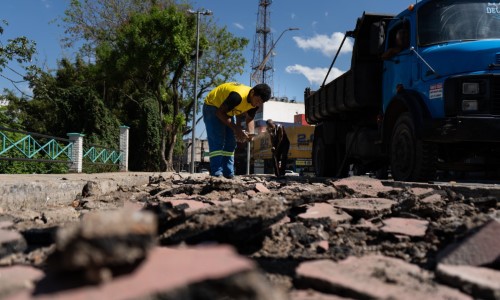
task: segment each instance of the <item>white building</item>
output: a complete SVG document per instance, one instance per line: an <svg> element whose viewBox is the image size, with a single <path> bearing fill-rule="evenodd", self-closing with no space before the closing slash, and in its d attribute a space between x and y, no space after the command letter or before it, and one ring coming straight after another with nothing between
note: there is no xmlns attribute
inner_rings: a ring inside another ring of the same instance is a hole
<svg viewBox="0 0 500 300"><path fill-rule="evenodd" d="M281 98L272 98L268 101L264 103L262 110L259 110L254 120L258 121L263 120L264 122L269 119L282 123L294 123L294 116L298 114L305 114L305 108L304 103L298 103L294 100L289 100L286 96Z"/></svg>

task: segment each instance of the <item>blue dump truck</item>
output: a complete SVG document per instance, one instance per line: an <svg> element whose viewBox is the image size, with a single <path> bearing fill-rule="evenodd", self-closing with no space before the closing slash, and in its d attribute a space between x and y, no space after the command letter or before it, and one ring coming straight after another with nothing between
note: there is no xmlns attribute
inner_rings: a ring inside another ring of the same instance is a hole
<svg viewBox="0 0 500 300"><path fill-rule="evenodd" d="M469 172L498 176L500 161L500 2L491 2L483 0L421 0L396 16L365 13L358 19L354 30L345 34L343 45L346 38L354 39L351 68L337 79L321 86L316 92L307 87L304 91L306 118L309 123L315 125L312 158L317 176L345 177L352 171L356 175L370 172L382 179L391 174L393 179L399 181L426 181L435 180L438 174L465 174ZM338 52L329 68L335 63Z"/></svg>

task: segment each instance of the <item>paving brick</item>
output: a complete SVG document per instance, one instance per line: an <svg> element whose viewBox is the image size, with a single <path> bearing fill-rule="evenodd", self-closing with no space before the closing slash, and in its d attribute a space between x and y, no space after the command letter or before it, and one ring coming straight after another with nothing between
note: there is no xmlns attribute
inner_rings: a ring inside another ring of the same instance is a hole
<svg viewBox="0 0 500 300"><path fill-rule="evenodd" d="M459 288L473 296L477 299L500 299L500 271L486 268L467 266L459 266L439 264L436 273L437 277L442 281L454 287Z"/></svg>
<svg viewBox="0 0 500 300"><path fill-rule="evenodd" d="M13 266L0 268L0 298L4 299L3 298L10 294L17 292L21 290L27 290L31 291L34 287L34 283L43 277L44 275L43 271L29 266L20 266Z"/></svg>
<svg viewBox="0 0 500 300"><path fill-rule="evenodd" d="M415 265L410 264L402 260L378 255L369 255L359 258L351 256L344 260L339 262L328 260L320 260L307 262L300 264L296 271L300 285L321 291L360 299L472 299L467 295L457 290L432 282L433 275Z"/></svg>
<svg viewBox="0 0 500 300"><path fill-rule="evenodd" d="M334 205L334 207L339 208L345 211L350 215L354 217L363 218L370 218L382 214L390 213L392 206L397 203L393 200L381 198L348 198L344 199L340 199L330 200L328 202Z"/></svg>
<svg viewBox="0 0 500 300"><path fill-rule="evenodd" d="M500 254L500 222L496 220L491 220L474 233L470 235L462 241L456 243L449 246L438 255L438 259L440 263L452 265L486 266L492 264L499 264Z"/></svg>
<svg viewBox="0 0 500 300"><path fill-rule="evenodd" d="M384 226L380 229L384 232L397 234L401 234L409 236L420 237L425 236L426 231L428 227L429 221L407 218L390 218L383 221Z"/></svg>
<svg viewBox="0 0 500 300"><path fill-rule="evenodd" d="M8 228L13 226L15 224L11 221L0 221L0 229L3 229Z"/></svg>
<svg viewBox="0 0 500 300"><path fill-rule="evenodd" d="M48 276L38 283L34 294L26 292L17 295L11 299L110 299L152 299L173 293L178 289L210 280L220 282L231 276L255 270L255 264L248 259L240 256L229 246L205 246L207 247L186 248L172 249L174 248L158 247L153 249L146 259L134 272L120 276L109 282L99 285L72 287L67 279ZM246 286L248 293L258 299L284 299L278 292L274 291L270 285L266 289L256 284L251 286ZM258 283L264 286L267 281Z"/></svg>
<svg viewBox="0 0 500 300"><path fill-rule="evenodd" d="M351 298L346 298L334 295L325 294L312 290L296 290L298 291L294 291L289 294L289 299L292 300L342 300L353 299Z"/></svg>
<svg viewBox="0 0 500 300"><path fill-rule="evenodd" d="M431 193L435 190L432 188L414 187L413 187L410 189L413 194L419 197L420 197L426 194Z"/></svg>
<svg viewBox="0 0 500 300"><path fill-rule="evenodd" d="M423 203L431 204L441 202L442 200L441 195L437 194L433 194L428 196L420 200Z"/></svg>
<svg viewBox="0 0 500 300"><path fill-rule="evenodd" d="M387 192L393 190L399 190L399 188L390 187L384 186L380 180L375 179L365 176L353 176L344 178L334 182L333 184L335 188L340 188L343 186L353 190L354 192L358 193L367 197L377 197L379 192Z"/></svg>
<svg viewBox="0 0 500 300"><path fill-rule="evenodd" d="M256 191L252 190L248 190L247 192L246 190L246 195L250 197L252 197L256 195L257 193Z"/></svg>
<svg viewBox="0 0 500 300"><path fill-rule="evenodd" d="M271 191L268 188L261 183L257 183L255 186L255 190L260 193L268 193Z"/></svg>
<svg viewBox="0 0 500 300"><path fill-rule="evenodd" d="M188 207L187 208L183 210L189 215L201 209L204 209L210 207L211 205L207 203L204 203L200 201L189 199L190 198L182 199L178 198L170 199L163 197L161 197L161 201L166 202L170 202L174 207L179 206L185 205Z"/></svg>
<svg viewBox="0 0 500 300"><path fill-rule="evenodd" d="M19 232L11 230L0 229L0 258L17 252L22 252L27 248L27 244L24 238Z"/></svg>
<svg viewBox="0 0 500 300"><path fill-rule="evenodd" d="M350 221L353 218L348 214L328 203L315 203L308 206L306 212L298 215L298 219L302 221L306 220L327 218L331 220L332 225L333 225Z"/></svg>

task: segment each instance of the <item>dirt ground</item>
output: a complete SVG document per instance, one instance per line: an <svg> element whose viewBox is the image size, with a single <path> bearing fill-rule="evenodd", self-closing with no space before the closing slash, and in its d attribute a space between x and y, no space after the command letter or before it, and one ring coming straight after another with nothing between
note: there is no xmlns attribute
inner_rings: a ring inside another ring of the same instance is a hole
<svg viewBox="0 0 500 300"><path fill-rule="evenodd" d="M0 256L0 267L19 265L31 266L46 273L56 270L86 271L84 279L99 282L110 281L116 271L110 266L110 260L123 267L124 262L136 262L154 245L162 247L189 247L199 245L230 245L242 256L254 262L270 284L290 299L326 299L326 293L341 298L369 299L373 296L347 288L330 288L333 284L325 279L317 280L300 266L305 262L328 261L337 263L353 257L361 258L376 255L404 262L431 275L417 280L405 279L405 290L419 290L424 285L444 284L435 277L436 268L453 246L462 242L493 220L500 219L498 192L485 188L466 188L457 185L401 184L364 177L353 177L346 179L291 177L277 178L270 176L238 176L232 180L214 178L207 175L172 174L167 177L152 176L149 184L142 186L122 186L110 193L100 193L98 182L89 182L78 197L61 206L47 207L42 210L2 211L0 222L9 222L7 228L20 233L23 238L11 243L4 243ZM79 238L71 226L81 223L84 216L96 212L111 213L125 208L148 212L155 216L153 221L146 218L129 225L130 219L124 218L105 249L85 246L91 238L82 233L86 230L98 241L102 228L82 229ZM105 252L102 266L83 262L75 263L83 255L78 251ZM446 285L467 297L499 299L498 291L476 292ZM389 269L369 274L384 282L390 282L402 274L390 274ZM233 295L216 299L261 299L261 296ZM500 263L498 259L482 266L498 272ZM148 239L143 232L152 232L153 239ZM211 299L191 296L184 299ZM496 232L496 242L500 240L500 234ZM312 291L304 297L303 291ZM166 293L163 298L174 297ZM103 271L110 268L110 274Z"/></svg>

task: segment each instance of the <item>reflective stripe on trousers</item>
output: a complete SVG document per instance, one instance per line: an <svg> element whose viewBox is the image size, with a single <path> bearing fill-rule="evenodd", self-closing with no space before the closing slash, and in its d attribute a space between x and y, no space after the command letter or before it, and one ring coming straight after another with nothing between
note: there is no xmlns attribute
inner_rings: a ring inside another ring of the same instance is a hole
<svg viewBox="0 0 500 300"><path fill-rule="evenodd" d="M210 174L213 176L218 176L223 175L227 177L234 176L234 152L236 148L236 140L233 132L228 126L224 125L220 119L216 115L216 107L208 105L203 105L203 117L205 124L209 146L210 168ZM233 125L235 122L235 117L231 118Z"/></svg>

